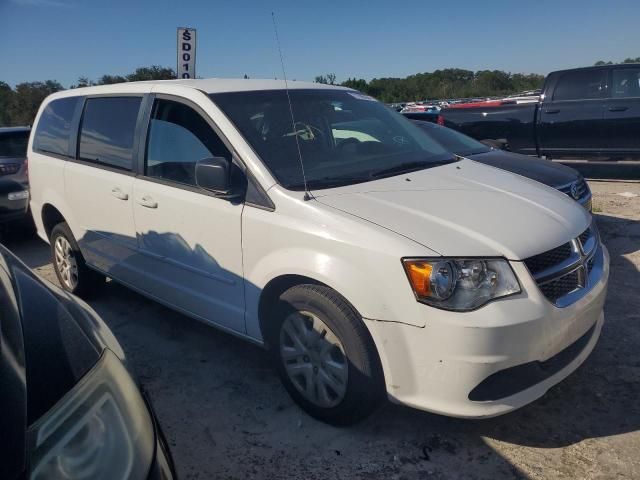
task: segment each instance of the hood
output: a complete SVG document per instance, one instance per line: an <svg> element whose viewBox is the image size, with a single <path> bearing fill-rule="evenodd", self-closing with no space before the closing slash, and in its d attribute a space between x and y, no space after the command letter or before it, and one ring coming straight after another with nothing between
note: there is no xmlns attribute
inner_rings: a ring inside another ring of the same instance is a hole
<svg viewBox="0 0 640 480"><path fill-rule="evenodd" d="M455 163L365 183L313 192L314 196L320 203L372 222L406 237L444 256L503 256L512 260L521 260L558 246L581 234L590 223L590 216L582 207L562 193L539 183L505 171L490 167L466 159Z"/></svg>
<svg viewBox="0 0 640 480"><path fill-rule="evenodd" d="M503 169L516 174L520 175L556 188L566 185L580 178L580 174L575 170L569 167L546 160L515 153L498 150L491 150L491 151L470 156L468 158L474 161L487 165Z"/></svg>

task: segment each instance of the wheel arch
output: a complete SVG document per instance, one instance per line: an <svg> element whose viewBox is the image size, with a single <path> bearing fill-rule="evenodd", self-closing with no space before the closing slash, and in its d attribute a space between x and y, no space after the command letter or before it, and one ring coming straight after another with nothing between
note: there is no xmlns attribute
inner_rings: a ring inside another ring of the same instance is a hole
<svg viewBox="0 0 640 480"><path fill-rule="evenodd" d="M261 334L266 346L268 347L268 340L267 330L269 327L271 319L270 315L270 311L275 305L279 297L287 290L295 286L307 284L318 285L333 288L325 283L305 275L293 274L282 274L270 280L261 291L258 306L258 320Z"/></svg>
<svg viewBox="0 0 640 480"><path fill-rule="evenodd" d="M50 238L51 233L54 227L58 224L62 222L66 222L66 219L59 209L58 209L50 203L45 203L41 210L41 216L43 228L47 238Z"/></svg>

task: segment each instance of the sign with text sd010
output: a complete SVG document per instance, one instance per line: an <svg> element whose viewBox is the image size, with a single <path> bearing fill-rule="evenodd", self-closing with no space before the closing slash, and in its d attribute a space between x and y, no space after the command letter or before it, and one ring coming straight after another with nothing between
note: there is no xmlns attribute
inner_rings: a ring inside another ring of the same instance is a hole
<svg viewBox="0 0 640 480"><path fill-rule="evenodd" d="M192 79L196 78L196 30L191 28L177 28L177 78L184 79Z"/></svg>

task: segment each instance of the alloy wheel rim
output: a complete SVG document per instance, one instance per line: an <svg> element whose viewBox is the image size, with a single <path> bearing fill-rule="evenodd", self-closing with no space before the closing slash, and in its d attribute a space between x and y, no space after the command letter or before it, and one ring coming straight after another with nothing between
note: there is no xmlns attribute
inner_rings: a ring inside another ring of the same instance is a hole
<svg viewBox="0 0 640 480"><path fill-rule="evenodd" d="M317 406L324 408L331 408L337 406L345 397L348 379L348 362L343 345L333 331L316 315L307 311L298 311L287 316L284 321L280 333L280 355L288 377L299 392L303 395L305 399Z"/></svg>
<svg viewBox="0 0 640 480"><path fill-rule="evenodd" d="M68 289L73 290L78 284L78 273L77 262L73 250L69 241L64 236L60 236L56 238L54 247L56 267L62 282Z"/></svg>

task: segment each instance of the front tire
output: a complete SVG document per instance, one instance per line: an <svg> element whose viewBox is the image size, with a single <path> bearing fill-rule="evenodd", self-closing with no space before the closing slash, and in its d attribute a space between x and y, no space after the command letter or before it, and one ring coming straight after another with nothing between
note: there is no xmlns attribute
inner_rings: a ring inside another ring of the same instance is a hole
<svg viewBox="0 0 640 480"><path fill-rule="evenodd" d="M290 396L310 415L325 422L336 425L347 425L355 423L371 414L379 404L384 392L384 384L382 370L374 343L360 316L346 300L330 288L317 285L299 285L289 289L280 296L269 334L269 344L281 379Z"/></svg>
<svg viewBox="0 0 640 480"><path fill-rule="evenodd" d="M50 242L54 269L60 284L64 290L81 297L88 296L96 291L105 281L105 277L87 266L83 256L69 227L64 221L56 225L52 230L50 237Z"/></svg>

